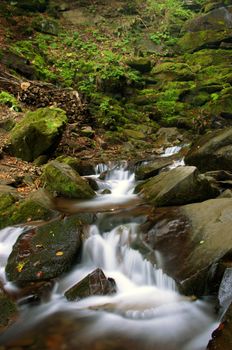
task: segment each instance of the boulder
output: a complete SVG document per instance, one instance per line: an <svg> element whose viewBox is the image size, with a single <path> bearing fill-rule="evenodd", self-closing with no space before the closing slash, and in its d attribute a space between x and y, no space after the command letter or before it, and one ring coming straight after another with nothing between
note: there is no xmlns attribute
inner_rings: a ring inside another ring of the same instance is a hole
<svg viewBox="0 0 232 350"><path fill-rule="evenodd" d="M146 164L138 166L135 171L135 176L136 180L145 180L151 177L158 175L159 171L163 168L173 163L173 159L167 158L159 158Z"/></svg>
<svg viewBox="0 0 232 350"><path fill-rule="evenodd" d="M94 197L95 193L93 189L90 186L87 180L83 179L72 167L67 164L55 161L51 161L44 167L43 172L41 177L41 181L43 182L45 187L49 190L56 193L58 195L70 198L85 199L90 199Z"/></svg>
<svg viewBox="0 0 232 350"><path fill-rule="evenodd" d="M78 214L71 217L53 221L36 228L29 229L19 236L8 259L6 270L6 274L8 279L17 283L23 283L27 282L53 279L69 269L74 261L79 256L81 245L81 230L83 222Z"/></svg>
<svg viewBox="0 0 232 350"><path fill-rule="evenodd" d="M226 268L231 265L232 232L231 229L232 219L230 214L232 209L232 199L224 198L222 199L212 199L201 203L191 204L185 206L169 208L159 208L154 211L153 219L144 226L145 240L147 244L158 252L161 257L163 270L181 284L184 292L188 294L207 295L218 292L219 286Z"/></svg>
<svg viewBox="0 0 232 350"><path fill-rule="evenodd" d="M200 15L191 20L187 22L184 28L186 34L179 40L179 44L182 49L191 52L204 48L219 47L221 42L230 40L232 37L232 6L223 7L217 8L205 14Z"/></svg>
<svg viewBox="0 0 232 350"><path fill-rule="evenodd" d="M157 207L166 206L178 205L190 203L200 201L207 199L212 198L218 195L219 191L211 186L208 180L204 176L200 175L196 167L178 167L167 172L163 172L156 176L152 178L143 184L136 187L136 191L139 190L141 195L149 202Z"/></svg>
<svg viewBox="0 0 232 350"><path fill-rule="evenodd" d="M232 170L232 128L227 128L227 129L210 132L203 136L199 138L196 142L190 149L185 158L185 163L188 165L193 165L197 166L199 170L204 172L211 170Z"/></svg>
<svg viewBox="0 0 232 350"><path fill-rule="evenodd" d="M125 63L127 63L130 67L140 72L141 73L146 73L150 72L152 68L152 64L150 60L146 58L140 57L135 57Z"/></svg>
<svg viewBox="0 0 232 350"><path fill-rule="evenodd" d="M190 66L184 63L176 62L165 62L155 66L152 70L151 75L160 81L164 81L162 80L169 81L189 81L194 80L196 74L192 71Z"/></svg>
<svg viewBox="0 0 232 350"><path fill-rule="evenodd" d="M17 123L10 133L10 150L11 154L24 160L28 161L32 161L42 154L49 154L55 149L59 142L62 135L62 132L67 122L67 118L65 113L62 109L56 108L41 108L33 112L28 112L21 121Z"/></svg>
<svg viewBox="0 0 232 350"><path fill-rule="evenodd" d="M55 159L58 161L58 162L67 164L73 168L78 174L82 176L91 175L95 174L95 168L94 164L93 164L88 161L84 161L74 157L68 156L60 156Z"/></svg>
<svg viewBox="0 0 232 350"><path fill-rule="evenodd" d="M116 286L115 281L111 278L107 278L101 269L98 268L88 275L83 279L68 290L65 293L65 297L70 301L78 300L89 296L96 295L106 295L116 293Z"/></svg>

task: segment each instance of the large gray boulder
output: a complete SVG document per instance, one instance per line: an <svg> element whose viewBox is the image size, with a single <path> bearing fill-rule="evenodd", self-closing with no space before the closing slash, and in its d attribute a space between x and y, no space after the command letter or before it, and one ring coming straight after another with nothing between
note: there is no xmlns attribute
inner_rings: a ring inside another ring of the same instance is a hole
<svg viewBox="0 0 232 350"><path fill-rule="evenodd" d="M158 207L164 206L168 206L185 204L204 200L215 197L219 194L218 190L211 186L209 182L204 176L200 175L196 167L178 167L167 172L163 172L147 181L147 182L141 185L137 186L136 190L139 190L141 195L149 202Z"/></svg>
<svg viewBox="0 0 232 350"><path fill-rule="evenodd" d="M158 251L162 259L162 269L168 274L181 284L185 292L190 294L194 293L198 295L207 294L211 288L215 293L220 286L220 281L227 266L231 266L232 259L230 254L232 247L232 218L231 214L232 208L232 199L225 198L223 199L213 199L203 202L179 207L167 208L159 208L154 211L154 218L145 226L146 230L146 234L145 239L149 246Z"/></svg>
<svg viewBox="0 0 232 350"><path fill-rule="evenodd" d="M187 154L185 158L185 163L188 165L193 165L197 167L200 171L219 170L232 170L232 128L222 129L224 130L215 131L211 132L203 136L192 146L190 150Z"/></svg>

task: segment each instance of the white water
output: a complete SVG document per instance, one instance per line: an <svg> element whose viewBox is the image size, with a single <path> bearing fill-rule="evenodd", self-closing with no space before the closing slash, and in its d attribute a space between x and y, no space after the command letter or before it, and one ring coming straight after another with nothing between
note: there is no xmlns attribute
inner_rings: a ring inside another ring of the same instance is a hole
<svg viewBox="0 0 232 350"><path fill-rule="evenodd" d="M202 301L193 301L179 294L174 281L142 257L139 251L130 248L131 243L135 240L140 233L140 224L132 223L122 224L107 232L99 232L98 223L94 224L90 227L87 238L84 242L82 260L74 269L57 283L52 299L49 303L36 307L32 310L25 309L22 314L24 329L32 327L37 323L44 322L47 317L58 311L64 311L70 313L86 313L92 317L97 315L97 319L88 326L80 337L87 335L88 339L93 341L103 335L106 337L116 331L133 339L144 339L144 345L142 349L171 350L204 350L210 338L211 332L215 329L214 318L211 305ZM74 303L67 302L63 296L64 292L96 268L101 268L107 277L114 278L117 286L117 294L110 296L93 296ZM125 163L123 166L113 167L104 180L98 180L101 189L106 188L111 189L111 194L102 196L99 194L97 199L91 202L93 207L100 206L104 203L121 203L131 198L137 198L133 195L134 175L127 170ZM0 231L0 253L3 252L1 262L1 276L5 281L4 268L7 257L11 250L12 245L22 229L11 228ZM97 179L100 171L106 171L107 167L102 165L97 168L98 173L93 177ZM83 206L89 206L89 202L79 204ZM100 221L103 214L99 214Z"/></svg>

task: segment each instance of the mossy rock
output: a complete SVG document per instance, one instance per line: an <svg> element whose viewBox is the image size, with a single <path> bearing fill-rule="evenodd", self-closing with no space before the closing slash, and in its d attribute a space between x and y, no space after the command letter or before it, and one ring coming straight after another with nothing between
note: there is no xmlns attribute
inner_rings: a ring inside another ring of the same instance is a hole
<svg viewBox="0 0 232 350"><path fill-rule="evenodd" d="M74 261L79 256L81 245L81 232L82 222L77 214L74 216L60 220L56 220L34 229L30 229L19 236L8 259L6 270L7 278L11 281L23 283L33 281L53 279L69 269Z"/></svg>
<svg viewBox="0 0 232 350"><path fill-rule="evenodd" d="M90 199L94 197L95 193L89 185L87 181L80 176L70 165L56 161L51 161L44 167L43 172L41 179L47 189L61 196L70 198L85 199Z"/></svg>
<svg viewBox="0 0 232 350"><path fill-rule="evenodd" d="M195 74L191 69L191 68L188 64L184 63L176 62L165 62L158 65L153 68L151 74L157 79L162 82L163 80L166 81L187 81L194 80L195 76Z"/></svg>
<svg viewBox="0 0 232 350"><path fill-rule="evenodd" d="M48 220L54 217L54 216L58 214L54 211L45 207L46 206L42 205L36 200L29 198L25 200L22 200L4 208L0 212L0 230L8 226L19 224L24 224L32 221L39 220Z"/></svg>
<svg viewBox="0 0 232 350"><path fill-rule="evenodd" d="M140 140L145 138L145 134L141 131L134 130L130 129L125 129L124 128L123 133L126 137L130 139L133 138L131 139L136 139Z"/></svg>
<svg viewBox="0 0 232 350"><path fill-rule="evenodd" d="M58 162L67 164L73 168L78 174L82 176L93 175L95 172L95 166L91 163L87 161L80 160L80 159L69 156L60 156L55 159L58 161Z"/></svg>
<svg viewBox="0 0 232 350"><path fill-rule="evenodd" d="M213 30L205 30L203 31L193 32L189 32L184 35L178 42L178 44L183 51L193 52L199 50L203 48L215 48L219 47L219 46L222 41L226 41L231 39L232 37L232 30L226 30L217 32Z"/></svg>
<svg viewBox="0 0 232 350"><path fill-rule="evenodd" d="M59 34L59 29L58 22L53 19L46 19L41 16L34 20L32 24L36 31L37 30L39 32L56 36Z"/></svg>
<svg viewBox="0 0 232 350"><path fill-rule="evenodd" d="M126 62L130 67L140 72L141 73L146 73L150 72L152 68L152 64L150 60L146 58L140 57L134 57Z"/></svg>
<svg viewBox="0 0 232 350"><path fill-rule="evenodd" d="M11 193L1 192L0 193L0 212L1 212L12 205L17 200L15 196L14 197Z"/></svg>
<svg viewBox="0 0 232 350"><path fill-rule="evenodd" d="M231 101L232 87L224 89L221 92L217 93L212 93L211 96L211 100L208 104L206 108L208 112L212 115L216 116L220 116L226 119L232 120L232 99Z"/></svg>
<svg viewBox="0 0 232 350"><path fill-rule="evenodd" d="M0 311L1 309L0 318L0 332L6 329L16 318L18 313L16 304L1 290L1 286L0 289Z"/></svg>
<svg viewBox="0 0 232 350"><path fill-rule="evenodd" d="M56 108L41 108L33 112L28 112L20 122L14 127L10 133L10 152L15 156L27 161L32 161L41 155L52 152L58 144L62 135L62 132L67 122L67 118L65 113L62 109Z"/></svg>
<svg viewBox="0 0 232 350"><path fill-rule="evenodd" d="M2 104L12 108L14 110L18 112L19 111L21 111L21 108L19 103L17 99L11 94L5 91L1 91L0 94L0 105Z"/></svg>

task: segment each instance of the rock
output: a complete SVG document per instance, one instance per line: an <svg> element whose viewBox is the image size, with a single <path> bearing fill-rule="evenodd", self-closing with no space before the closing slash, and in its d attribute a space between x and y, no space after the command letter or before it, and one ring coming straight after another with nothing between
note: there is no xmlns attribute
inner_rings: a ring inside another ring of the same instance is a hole
<svg viewBox="0 0 232 350"><path fill-rule="evenodd" d="M27 161L32 161L42 154L50 154L55 149L59 142L62 135L62 132L67 122L67 118L65 112L58 108L42 108L32 112L28 112L21 121L17 123L10 133L10 152L15 156Z"/></svg>
<svg viewBox="0 0 232 350"><path fill-rule="evenodd" d="M173 159L167 158L159 158L155 160L148 163L149 164L142 165L136 168L135 172L135 176L136 180L145 180L154 176L158 175L159 171L163 168L173 163Z"/></svg>
<svg viewBox="0 0 232 350"><path fill-rule="evenodd" d="M39 32L56 36L59 34L59 27L57 21L43 18L44 19L39 18L35 20L34 21L32 24L36 31L37 30Z"/></svg>
<svg viewBox="0 0 232 350"><path fill-rule="evenodd" d="M9 207L14 203L15 203L17 199L16 198L16 197L11 194L13 193L7 192L0 192L0 213L2 213L2 211Z"/></svg>
<svg viewBox="0 0 232 350"><path fill-rule="evenodd" d="M155 147L162 147L164 148L177 145L184 141L184 136L180 130L175 127L171 127L167 128L160 128L157 132L156 134Z"/></svg>
<svg viewBox="0 0 232 350"><path fill-rule="evenodd" d="M199 16L187 22L184 28L186 34L179 40L179 44L182 49L191 52L193 52L202 48L207 48L218 47L222 41L227 41L231 39L232 35L232 6L218 8L211 11L206 14L199 15Z"/></svg>
<svg viewBox="0 0 232 350"><path fill-rule="evenodd" d="M154 211L154 222L151 218L151 224L145 224L144 230L146 243L158 252L162 259L162 267L165 272L181 284L184 292L188 294L203 295L208 295L213 291L216 295L226 267L231 266L232 261L230 253L232 245L232 236L231 229L232 219L230 214L232 209L232 199L225 199L214 199L206 201L202 203L191 204L177 208L159 208Z"/></svg>
<svg viewBox="0 0 232 350"><path fill-rule="evenodd" d="M58 162L67 164L70 166L77 172L82 176L86 176L95 174L95 168L94 164L93 164L88 161L84 161L74 157L68 156L60 156L55 159L58 161Z"/></svg>
<svg viewBox="0 0 232 350"><path fill-rule="evenodd" d="M27 11L33 11L31 12L37 11L41 12L45 11L48 3L48 0L21 0L17 2L16 1L16 6L17 6Z"/></svg>
<svg viewBox="0 0 232 350"><path fill-rule="evenodd" d="M80 132L81 132L82 135L87 137L89 138L93 138L95 134L95 132L92 128L91 126L85 126L87 127L83 127Z"/></svg>
<svg viewBox="0 0 232 350"><path fill-rule="evenodd" d="M37 78L36 72L35 68L31 62L27 59L14 53L6 51L0 58L1 63L5 64L7 67L14 70L18 73L29 79L33 80Z"/></svg>
<svg viewBox="0 0 232 350"><path fill-rule="evenodd" d="M213 338L209 343L207 347L207 350L230 350L232 345L232 303L229 308L223 317L223 319L217 329L213 332L212 337Z"/></svg>
<svg viewBox="0 0 232 350"><path fill-rule="evenodd" d="M143 184L136 187L136 191L139 190L141 195L149 202L158 207L163 206L179 205L184 204L200 201L207 199L212 198L218 195L219 191L212 187L206 178L199 174L198 170L194 167L178 167L167 172L163 172L156 176L152 178Z"/></svg>
<svg viewBox="0 0 232 350"><path fill-rule="evenodd" d="M92 295L106 295L116 293L116 285L114 280L106 277L102 270L98 268L88 275L83 279L75 285L65 292L65 297L70 301L78 300Z"/></svg>
<svg viewBox="0 0 232 350"><path fill-rule="evenodd" d="M124 135L129 138L134 139L140 140L145 138L145 134L143 132L135 130L129 129L124 129L123 132Z"/></svg>
<svg viewBox="0 0 232 350"><path fill-rule="evenodd" d="M1 309L0 318L0 333L6 329L16 318L18 313L17 310L16 304L13 301L4 291L0 286L0 311Z"/></svg>
<svg viewBox="0 0 232 350"><path fill-rule="evenodd" d="M157 65L153 68L151 73L153 77L156 77L156 79L163 81L163 80L168 81L172 80L177 81L185 81L194 80L195 76L195 73L191 70L190 66L184 63L174 62L165 62L158 65Z"/></svg>
<svg viewBox="0 0 232 350"><path fill-rule="evenodd" d="M64 163L60 163L56 161L51 161L44 167L43 172L41 177L41 181L43 182L45 187L49 190L56 193L58 195L70 198L86 199L90 199L94 197L95 193L86 180L81 177L72 167Z"/></svg>
<svg viewBox="0 0 232 350"><path fill-rule="evenodd" d="M151 61L149 59L141 57L135 57L132 59L127 61L126 63L132 68L140 72L141 73L147 73L151 71L152 67Z"/></svg>
<svg viewBox="0 0 232 350"><path fill-rule="evenodd" d="M193 165L197 166L199 170L204 172L211 170L232 170L232 146L231 148L232 140L232 128L227 128L227 129L216 131L211 132L199 138L196 142L190 149L185 158L185 163L188 165Z"/></svg>
<svg viewBox="0 0 232 350"><path fill-rule="evenodd" d="M0 218L0 229L4 228L8 226L19 224L24 224L32 221L39 220L48 220L56 216L58 214L54 210L48 209L45 205L40 203L40 200L32 197L25 200L21 200L11 205L8 205L0 210L1 217Z"/></svg>
<svg viewBox="0 0 232 350"><path fill-rule="evenodd" d="M66 218L62 220L56 220L33 229L29 229L18 238L8 259L6 270L7 279L16 283L22 283L36 281L53 279L69 269L76 258L79 256L81 244L81 230L83 222L80 219L80 215L74 215L74 216Z"/></svg>
<svg viewBox="0 0 232 350"><path fill-rule="evenodd" d="M232 301L232 291L231 287L232 283L232 268L226 268L220 285L218 296L219 301L220 305L224 310L228 308L230 305Z"/></svg>

